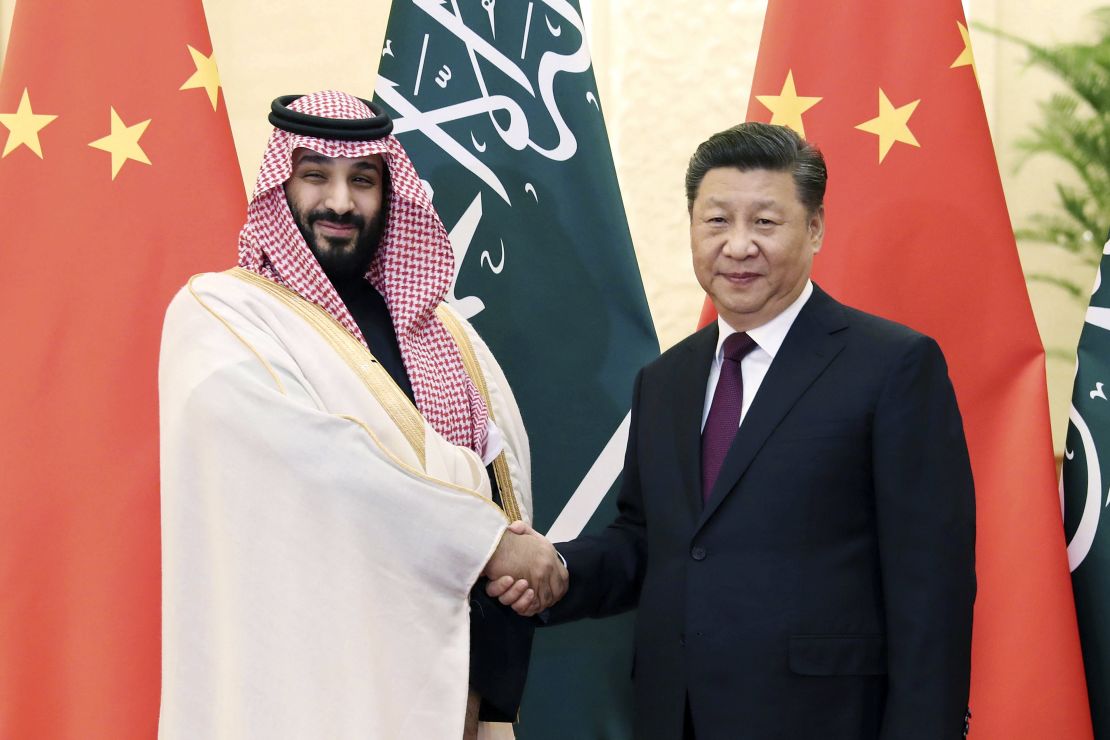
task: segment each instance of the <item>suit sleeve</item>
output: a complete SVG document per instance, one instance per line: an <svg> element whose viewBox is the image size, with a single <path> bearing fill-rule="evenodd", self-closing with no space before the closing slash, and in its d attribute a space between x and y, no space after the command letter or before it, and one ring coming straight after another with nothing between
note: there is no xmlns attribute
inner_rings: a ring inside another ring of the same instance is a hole
<svg viewBox="0 0 1110 740"><path fill-rule="evenodd" d="M878 542L887 631L888 692L881 736L885 740L961 738L969 691L972 618L976 586L974 568L975 513L973 481L961 417L941 350L931 338L917 336L887 379L874 412L873 461Z"/></svg>
<svg viewBox="0 0 1110 740"><path fill-rule="evenodd" d="M595 618L614 615L634 608L638 600L646 566L645 523L638 460L638 438L641 390L643 375L642 369L634 383L629 436L620 490L617 501L618 515L614 522L599 534L580 537L572 541L555 545L566 560L570 575L569 588L564 598L550 609L544 620L545 624L556 624L588 617Z"/></svg>

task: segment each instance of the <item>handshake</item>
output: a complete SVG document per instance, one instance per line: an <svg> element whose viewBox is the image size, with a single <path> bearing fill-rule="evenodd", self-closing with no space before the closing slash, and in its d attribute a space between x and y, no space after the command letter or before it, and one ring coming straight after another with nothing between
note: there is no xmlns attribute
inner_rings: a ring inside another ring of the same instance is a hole
<svg viewBox="0 0 1110 740"><path fill-rule="evenodd" d="M488 595L511 607L519 615L531 617L548 608L564 596L568 588L569 574L557 552L549 541L523 521L515 521L505 531L483 573L489 580L486 590Z"/></svg>

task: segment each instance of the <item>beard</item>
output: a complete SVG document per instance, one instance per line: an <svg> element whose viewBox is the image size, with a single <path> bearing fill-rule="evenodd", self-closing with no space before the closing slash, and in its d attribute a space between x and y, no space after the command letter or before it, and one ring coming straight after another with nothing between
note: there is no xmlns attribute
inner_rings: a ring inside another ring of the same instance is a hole
<svg viewBox="0 0 1110 740"><path fill-rule="evenodd" d="M379 247L384 227L384 209L380 210L368 222L360 215L353 212L341 215L328 209L320 209L306 213L300 211L289 201L290 211L304 239L326 275L333 284L342 284L364 277ZM325 237L318 239L312 227L320 219L338 224L353 226L357 230L354 237Z"/></svg>

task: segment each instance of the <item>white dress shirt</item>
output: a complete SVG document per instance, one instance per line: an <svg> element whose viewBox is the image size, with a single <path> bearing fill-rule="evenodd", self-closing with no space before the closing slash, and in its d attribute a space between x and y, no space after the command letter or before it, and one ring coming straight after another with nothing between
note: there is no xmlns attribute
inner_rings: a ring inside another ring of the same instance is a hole
<svg viewBox="0 0 1110 740"><path fill-rule="evenodd" d="M743 394L740 424L742 424L750 406L789 330L806 302L813 293L813 282L808 280L798 298L783 311L765 324L746 332L757 345L741 360L741 371L743 383ZM723 342L737 330L718 317L719 335L715 356L709 372L701 425L703 430L708 416L723 363Z"/></svg>

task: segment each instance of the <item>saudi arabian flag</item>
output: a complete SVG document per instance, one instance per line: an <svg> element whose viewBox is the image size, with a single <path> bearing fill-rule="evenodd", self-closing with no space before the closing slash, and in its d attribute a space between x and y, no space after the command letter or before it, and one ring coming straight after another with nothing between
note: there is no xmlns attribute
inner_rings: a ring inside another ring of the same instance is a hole
<svg viewBox="0 0 1110 740"><path fill-rule="evenodd" d="M1076 374L1066 442L1061 485L1070 564L1095 737L1100 740L1110 739L1110 523L1106 507L1110 504L1110 374L1110 235L1103 256L1078 346Z"/></svg>
<svg viewBox="0 0 1110 740"><path fill-rule="evenodd" d="M451 237L458 268L450 304L474 323L503 366L520 405L532 445L535 527L558 541L604 527L615 515L615 486L622 467L633 378L639 368L659 353L625 218L578 3L558 0L394 0L379 68L376 97L395 119L395 132L413 160ZM632 615L538 630L517 736L526 740L630 738Z"/></svg>

